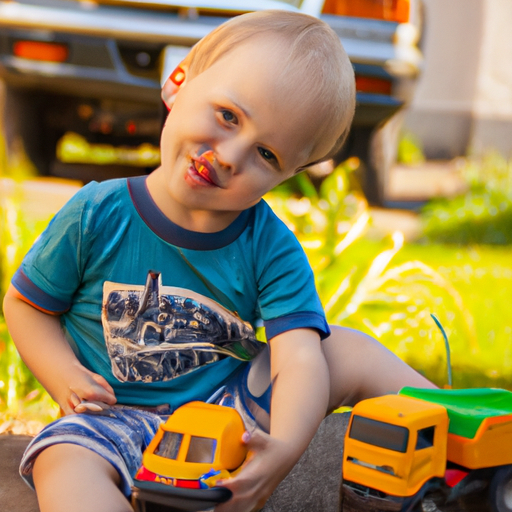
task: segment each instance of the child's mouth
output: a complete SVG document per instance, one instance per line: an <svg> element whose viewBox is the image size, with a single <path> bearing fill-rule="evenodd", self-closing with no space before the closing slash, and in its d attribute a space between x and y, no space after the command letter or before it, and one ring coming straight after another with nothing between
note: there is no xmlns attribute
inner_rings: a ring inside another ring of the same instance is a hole
<svg viewBox="0 0 512 512"><path fill-rule="evenodd" d="M219 186L216 182L216 174L214 169L213 164L215 157L212 150L208 150L198 156L192 158L192 163L194 169L201 178L208 183L215 186Z"/></svg>

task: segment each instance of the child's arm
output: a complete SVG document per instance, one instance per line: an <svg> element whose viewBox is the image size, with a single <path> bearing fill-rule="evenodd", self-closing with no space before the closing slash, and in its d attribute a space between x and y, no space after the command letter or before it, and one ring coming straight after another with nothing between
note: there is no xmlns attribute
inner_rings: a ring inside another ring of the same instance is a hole
<svg viewBox="0 0 512 512"><path fill-rule="evenodd" d="M299 329L280 334L270 341L271 353L271 367L273 383L271 413L271 429L270 436L256 431L248 442L249 452L249 460L239 475L231 480L223 481L224 485L233 491L234 497L225 504L216 507L216 512L244 512L261 508L277 486L293 467L307 447L327 411L329 394L329 378L327 365L322 351L319 335L315 330Z"/></svg>
<svg viewBox="0 0 512 512"><path fill-rule="evenodd" d="M12 285L4 298L4 315L12 338L23 360L39 381L66 414L72 413L81 400L104 402L108 404L114 404L116 400L113 390L104 378L86 369L78 360L66 339L62 330L58 316L54 316L40 311L18 298Z"/></svg>

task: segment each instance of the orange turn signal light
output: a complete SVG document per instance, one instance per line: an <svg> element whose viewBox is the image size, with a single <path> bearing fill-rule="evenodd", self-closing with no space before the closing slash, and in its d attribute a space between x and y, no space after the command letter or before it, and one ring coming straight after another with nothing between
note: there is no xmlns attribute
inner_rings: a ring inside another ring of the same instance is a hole
<svg viewBox="0 0 512 512"><path fill-rule="evenodd" d="M64 62L67 60L69 53L68 47L64 44L35 41L16 41L13 45L13 54L17 57L33 60L53 62Z"/></svg>
<svg viewBox="0 0 512 512"><path fill-rule="evenodd" d="M380 94L389 95L391 94L392 84L390 80L380 78L361 76L356 76L355 80L356 84L356 91L359 92Z"/></svg>
<svg viewBox="0 0 512 512"><path fill-rule="evenodd" d="M357 17L379 19L401 23L409 22L410 13L410 0L326 0L323 9L323 13Z"/></svg>

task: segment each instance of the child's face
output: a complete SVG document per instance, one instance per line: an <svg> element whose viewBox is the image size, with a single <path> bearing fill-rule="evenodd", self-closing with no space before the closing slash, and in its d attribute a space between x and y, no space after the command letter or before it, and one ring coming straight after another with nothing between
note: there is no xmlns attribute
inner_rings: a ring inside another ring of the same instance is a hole
<svg viewBox="0 0 512 512"><path fill-rule="evenodd" d="M173 208L230 213L235 215L257 203L265 193L294 174L301 167L325 155L333 145L338 134L334 134L326 140L317 140L321 122L311 112L315 110L302 107L295 87L281 78L278 86L280 60L274 57L284 51L257 37L228 53L202 73L188 78L187 82L178 93L162 134L162 165L160 171L165 174L165 185ZM202 167L203 159L199 158L208 151L211 166Z"/></svg>

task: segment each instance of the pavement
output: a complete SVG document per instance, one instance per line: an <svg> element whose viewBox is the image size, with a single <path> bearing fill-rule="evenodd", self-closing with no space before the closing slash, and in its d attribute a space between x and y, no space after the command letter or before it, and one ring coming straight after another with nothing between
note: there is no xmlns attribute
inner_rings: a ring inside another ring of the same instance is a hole
<svg viewBox="0 0 512 512"><path fill-rule="evenodd" d="M462 177L462 172L465 161L462 157L451 160L440 160L428 161L412 166L396 164L391 170L390 179L387 194L386 203L391 206L395 205L420 204L436 197L452 197L465 191L467 186Z"/></svg>
<svg viewBox="0 0 512 512"><path fill-rule="evenodd" d="M25 483L19 475L18 469L22 453L32 437L20 435L0 435L0 510L3 512L39 512L35 493Z"/></svg>

